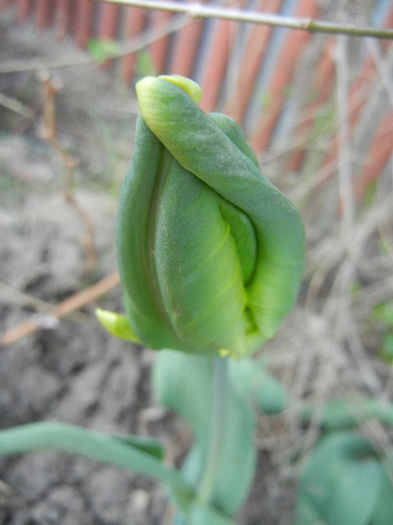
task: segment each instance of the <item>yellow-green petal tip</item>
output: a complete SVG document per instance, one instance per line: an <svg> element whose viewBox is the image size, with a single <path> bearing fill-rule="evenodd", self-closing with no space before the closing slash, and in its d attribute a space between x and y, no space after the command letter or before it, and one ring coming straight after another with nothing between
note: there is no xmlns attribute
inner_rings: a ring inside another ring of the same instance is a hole
<svg viewBox="0 0 393 525"><path fill-rule="evenodd" d="M194 81L188 78L177 74L172 75L162 75L158 78L165 80L174 84L183 89L197 104L200 102L202 95L202 91L199 85Z"/></svg>
<svg viewBox="0 0 393 525"><path fill-rule="evenodd" d="M131 329L127 316L118 314L117 313L99 308L98 307L95 311L96 316L104 328L112 335L119 338L129 340L138 343L140 342L138 338Z"/></svg>

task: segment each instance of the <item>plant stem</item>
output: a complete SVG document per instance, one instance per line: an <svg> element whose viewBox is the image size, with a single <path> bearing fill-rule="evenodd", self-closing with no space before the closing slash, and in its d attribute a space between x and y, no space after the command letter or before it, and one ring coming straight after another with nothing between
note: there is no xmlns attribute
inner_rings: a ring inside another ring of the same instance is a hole
<svg viewBox="0 0 393 525"><path fill-rule="evenodd" d="M376 38L393 39L393 29L374 28L369 26L362 27L318 20L314 20L310 18L298 18L242 9L230 8L203 4L196 2L187 3L170 0L104 0L113 3L146 8L185 13L194 18L220 18L230 20L258 23L267 25L284 27L312 32L322 32L336 34L345 34L355 36L368 36Z"/></svg>
<svg viewBox="0 0 393 525"><path fill-rule="evenodd" d="M205 471L203 472L197 493L197 499L201 504L206 505L210 503L211 498L215 483L220 461L220 452L222 449L226 422L227 404L228 394L227 396L228 380L228 358L218 357L213 357L213 364L212 393L212 401L211 418L209 447L207 453Z"/></svg>

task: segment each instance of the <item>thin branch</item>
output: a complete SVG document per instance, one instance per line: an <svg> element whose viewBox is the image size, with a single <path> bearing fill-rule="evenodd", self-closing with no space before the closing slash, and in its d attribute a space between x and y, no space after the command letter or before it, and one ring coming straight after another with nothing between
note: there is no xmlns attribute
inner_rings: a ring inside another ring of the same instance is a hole
<svg viewBox="0 0 393 525"><path fill-rule="evenodd" d="M4 107L9 110L19 114L27 119L32 119L34 116L34 112L28 107L16 99L5 94L0 91L0 106Z"/></svg>
<svg viewBox="0 0 393 525"><path fill-rule="evenodd" d="M140 7L188 14L191 18L217 18L238 21L257 23L274 26L279 26L288 28L312 32L320 32L338 34L345 34L355 36L366 36L385 39L393 39L393 30L389 29L374 28L369 26L361 27L341 24L333 22L329 22L307 18L297 18L233 8L225 8L197 3L186 3L173 1L169 0L165 1L147 0L94 0L97 1L104 1L123 5Z"/></svg>
<svg viewBox="0 0 393 525"><path fill-rule="evenodd" d="M342 208L342 240L345 246L350 247L350 243L353 232L354 210L353 193L351 175L351 150L349 125L348 90L349 81L348 76L348 61L347 52L348 42L347 37L338 37L336 44L336 60L337 84L336 97L337 101L339 125L338 134L339 141L338 162L338 190Z"/></svg>
<svg viewBox="0 0 393 525"><path fill-rule="evenodd" d="M43 316L35 316L29 320L18 325L0 335L0 347L13 343L26 336L34 333L38 330L47 326L53 326L55 321L89 304L117 286L120 281L117 271L116 271L89 287L68 298L49 309Z"/></svg>
<svg viewBox="0 0 393 525"><path fill-rule="evenodd" d="M96 250L94 244L94 228L91 220L87 213L80 205L77 201L73 192L74 170L77 164L76 160L67 154L59 140L57 134L55 97L59 88L52 81L49 75L45 75L42 79L43 95L43 137L52 147L57 152L61 159L65 170L66 176L64 187L63 189L66 202L71 206L78 216L84 227L84 231L82 237L82 244L84 248L87 263L89 270L93 270L97 263L97 259Z"/></svg>

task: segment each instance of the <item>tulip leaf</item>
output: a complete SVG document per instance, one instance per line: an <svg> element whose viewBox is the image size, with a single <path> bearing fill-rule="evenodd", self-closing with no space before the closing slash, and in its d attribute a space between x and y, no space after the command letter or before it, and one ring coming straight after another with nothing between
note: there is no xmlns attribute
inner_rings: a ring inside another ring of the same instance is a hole
<svg viewBox="0 0 393 525"><path fill-rule="evenodd" d="M265 414L275 414L280 412L286 408L288 401L286 392L281 383L267 372L265 368L265 362L251 358L247 358L240 360L231 360L230 365L231 382L245 395L250 399L253 404Z"/></svg>
<svg viewBox="0 0 393 525"><path fill-rule="evenodd" d="M47 422L33 423L9 429L0 431L0 455L8 455L33 451L50 449L73 454L79 454L113 465L151 476L160 480L168 485L175 496L178 504L187 507L192 496L192 492L184 479L177 471L167 468L155 457L151 453L151 445L149 452L139 439L120 437L66 424Z"/></svg>
<svg viewBox="0 0 393 525"><path fill-rule="evenodd" d="M384 470L371 444L363 438L355 434L342 432L325 437L313 451L300 478L297 507L296 508L295 525L313 525L320 522L326 525L368 525L377 506L384 480Z"/></svg>
<svg viewBox="0 0 393 525"><path fill-rule="evenodd" d="M211 507L203 506L196 503L191 505L190 509L186 516L179 514L176 517L174 525L236 525L236 523L215 509Z"/></svg>
<svg viewBox="0 0 393 525"><path fill-rule="evenodd" d="M350 400L336 399L332 399L327 401L322 412L320 423L323 430L329 431L349 429L356 427L372 419L375 419L387 425L393 426L393 404L376 399ZM303 411L301 415L304 421L309 421L313 414L312 406L307 406Z"/></svg>
<svg viewBox="0 0 393 525"><path fill-rule="evenodd" d="M193 432L196 442L184 464L184 476L196 489L204 466L207 460L207 453L211 431L212 367L212 358L201 355L190 355L167 350L159 353L155 362L153 378L153 388L158 401L181 415L189 424ZM254 425L253 414L249 404L241 394L229 382L225 402L225 438L222 443L214 488L210 504L225 514L233 515L247 495L253 477L255 466L255 453L253 443L253 433Z"/></svg>
<svg viewBox="0 0 393 525"><path fill-rule="evenodd" d="M223 515L211 507L203 506L197 504L193 504L189 513L188 523L191 525L236 525L234 521Z"/></svg>
<svg viewBox="0 0 393 525"><path fill-rule="evenodd" d="M111 434L111 436L119 440L123 443L133 448L135 448L160 460L163 460L164 456L164 450L163 446L161 442L155 439L149 437L128 435L126 434Z"/></svg>
<svg viewBox="0 0 393 525"><path fill-rule="evenodd" d="M369 525L391 525L393 513L393 483L391 475L393 468L393 450L391 447L386 456L382 462L383 468L384 466L383 473L384 477L377 504L375 506L373 515Z"/></svg>

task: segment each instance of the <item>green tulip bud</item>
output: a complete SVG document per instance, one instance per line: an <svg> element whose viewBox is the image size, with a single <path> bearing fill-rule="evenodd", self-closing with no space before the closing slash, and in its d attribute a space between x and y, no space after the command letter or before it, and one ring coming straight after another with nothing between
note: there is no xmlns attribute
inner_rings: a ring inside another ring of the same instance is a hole
<svg viewBox="0 0 393 525"><path fill-rule="evenodd" d="M119 270L124 291L127 313L132 332L144 344L154 349L169 348L192 353L226 353L236 357L248 355L274 334L280 322L294 304L302 275L304 259L304 230L298 213L292 203L261 175L256 159L239 125L225 115L214 113L207 115L199 108L200 88L196 83L179 75L156 77L146 77L137 83L136 88L140 111L137 121L133 159L121 191L117 227L117 242Z"/></svg>

